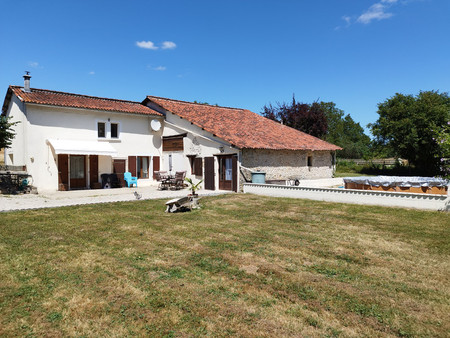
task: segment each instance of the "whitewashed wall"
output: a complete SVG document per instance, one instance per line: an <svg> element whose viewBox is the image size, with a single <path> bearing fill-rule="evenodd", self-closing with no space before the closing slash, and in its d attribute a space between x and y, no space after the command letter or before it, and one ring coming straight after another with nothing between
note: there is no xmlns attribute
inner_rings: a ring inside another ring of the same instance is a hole
<svg viewBox="0 0 450 338"><path fill-rule="evenodd" d="M187 136L183 138L184 145L184 149L182 157L183 165L187 173L187 177L191 178L196 182L201 179L204 179L204 172L202 177L197 177L191 174L191 168L188 155L196 155L203 158L207 157L211 157L220 153L227 154L238 154L238 168L240 151L226 142L186 120L170 112L163 110L157 106L153 106L150 102L149 107L159 111L165 115L167 123L163 123L163 136L172 136L187 133ZM172 152L163 152L161 167L162 170L169 170L169 163L167 163L167 155ZM215 188L218 189L219 183L219 179L217 174L218 170L218 161L215 156Z"/></svg>
<svg viewBox="0 0 450 338"><path fill-rule="evenodd" d="M13 144L12 150L14 154L14 165L26 165L29 173L33 176L34 185L40 190L58 190L58 175L56 157L51 146L47 144L46 140L51 138L71 140L82 140L98 142L109 142L118 152L117 158L127 159L129 155L152 156L161 156L161 132L152 132L148 123L156 117L143 115L82 109L46 106L27 104L21 109L22 104L14 95L10 107L10 115L14 116L14 120L22 120ZM97 132L97 121L107 121L119 123L120 134L118 139L99 139ZM111 157L107 156L99 156L99 174L112 172ZM153 184L153 179L139 179L138 185L143 186ZM23 115L22 111L26 112L26 120Z"/></svg>

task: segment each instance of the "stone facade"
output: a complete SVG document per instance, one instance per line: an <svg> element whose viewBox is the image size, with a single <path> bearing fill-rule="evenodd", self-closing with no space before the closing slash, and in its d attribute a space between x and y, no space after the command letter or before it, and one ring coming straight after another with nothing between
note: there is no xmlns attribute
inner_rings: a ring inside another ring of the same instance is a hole
<svg viewBox="0 0 450 338"><path fill-rule="evenodd" d="M255 171L261 171L266 173L266 180L285 180L327 178L332 178L334 171L333 151L318 151L310 152L306 151L280 150L248 149L242 149L242 167ZM242 172L240 180L245 181ZM247 175L244 176L248 179Z"/></svg>

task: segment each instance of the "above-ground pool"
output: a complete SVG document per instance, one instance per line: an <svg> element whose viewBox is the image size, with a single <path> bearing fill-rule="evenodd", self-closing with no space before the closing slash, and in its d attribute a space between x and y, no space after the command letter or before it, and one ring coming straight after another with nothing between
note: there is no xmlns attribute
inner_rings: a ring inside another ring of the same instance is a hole
<svg viewBox="0 0 450 338"><path fill-rule="evenodd" d="M438 194L445 195L447 194L449 181L445 179L429 177L419 177L397 176L378 176L374 177L349 177L343 178L345 185L345 189L351 189L374 190L383 191L400 192L417 193Z"/></svg>

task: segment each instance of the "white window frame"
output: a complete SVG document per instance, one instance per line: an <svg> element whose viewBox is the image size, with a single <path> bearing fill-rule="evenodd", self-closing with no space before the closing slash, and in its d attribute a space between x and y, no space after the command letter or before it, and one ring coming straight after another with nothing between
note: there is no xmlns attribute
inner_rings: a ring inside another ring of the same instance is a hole
<svg viewBox="0 0 450 338"><path fill-rule="evenodd" d="M96 128L97 138L100 139L107 139L108 137L108 122L103 120L96 120ZM99 123L103 123L105 126L105 136L103 137L99 136Z"/></svg>
<svg viewBox="0 0 450 338"><path fill-rule="evenodd" d="M101 119L97 120L96 121L96 131L98 140L108 140L113 141L120 140L121 138L121 123L118 121L114 121L108 120L110 121L104 120L99 120ZM99 123L103 123L105 126L105 136L101 137L98 135L99 127L98 128ZM117 137L112 137L112 129L111 125L113 124L117 124Z"/></svg>
<svg viewBox="0 0 450 338"><path fill-rule="evenodd" d="M108 125L109 125L109 139L114 140L120 140L121 132L121 123L117 121L110 121ZM112 137L112 124L117 124L117 137Z"/></svg>

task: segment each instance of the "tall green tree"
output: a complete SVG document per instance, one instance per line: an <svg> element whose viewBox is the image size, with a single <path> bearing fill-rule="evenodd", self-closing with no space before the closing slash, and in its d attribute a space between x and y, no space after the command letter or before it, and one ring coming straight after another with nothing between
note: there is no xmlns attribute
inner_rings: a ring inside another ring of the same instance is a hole
<svg viewBox="0 0 450 338"><path fill-rule="evenodd" d="M336 107L335 102L323 102L322 100L319 104L324 112L325 112L328 124L328 129L324 138L326 141L344 148L336 154L341 158L363 158L369 156L370 150L370 145L371 141L369 136L364 133L364 129L360 125L360 124L354 121L349 114L345 115L344 111Z"/></svg>
<svg viewBox="0 0 450 338"><path fill-rule="evenodd" d="M444 133L443 137L445 140L446 127L450 121L450 99L447 93L440 93L436 91L424 91L415 96L409 95L398 94L377 105L379 117L377 121L369 126L370 127L378 145L390 148L394 151L397 156L407 159L410 163L414 165L420 174L431 175L438 175L441 171L441 160L443 153L443 148L438 139L438 132Z"/></svg>
<svg viewBox="0 0 450 338"><path fill-rule="evenodd" d="M11 144L13 139L14 139L15 135L13 128L19 122L10 122L11 118L1 115L0 118L0 149L6 148L10 147Z"/></svg>

